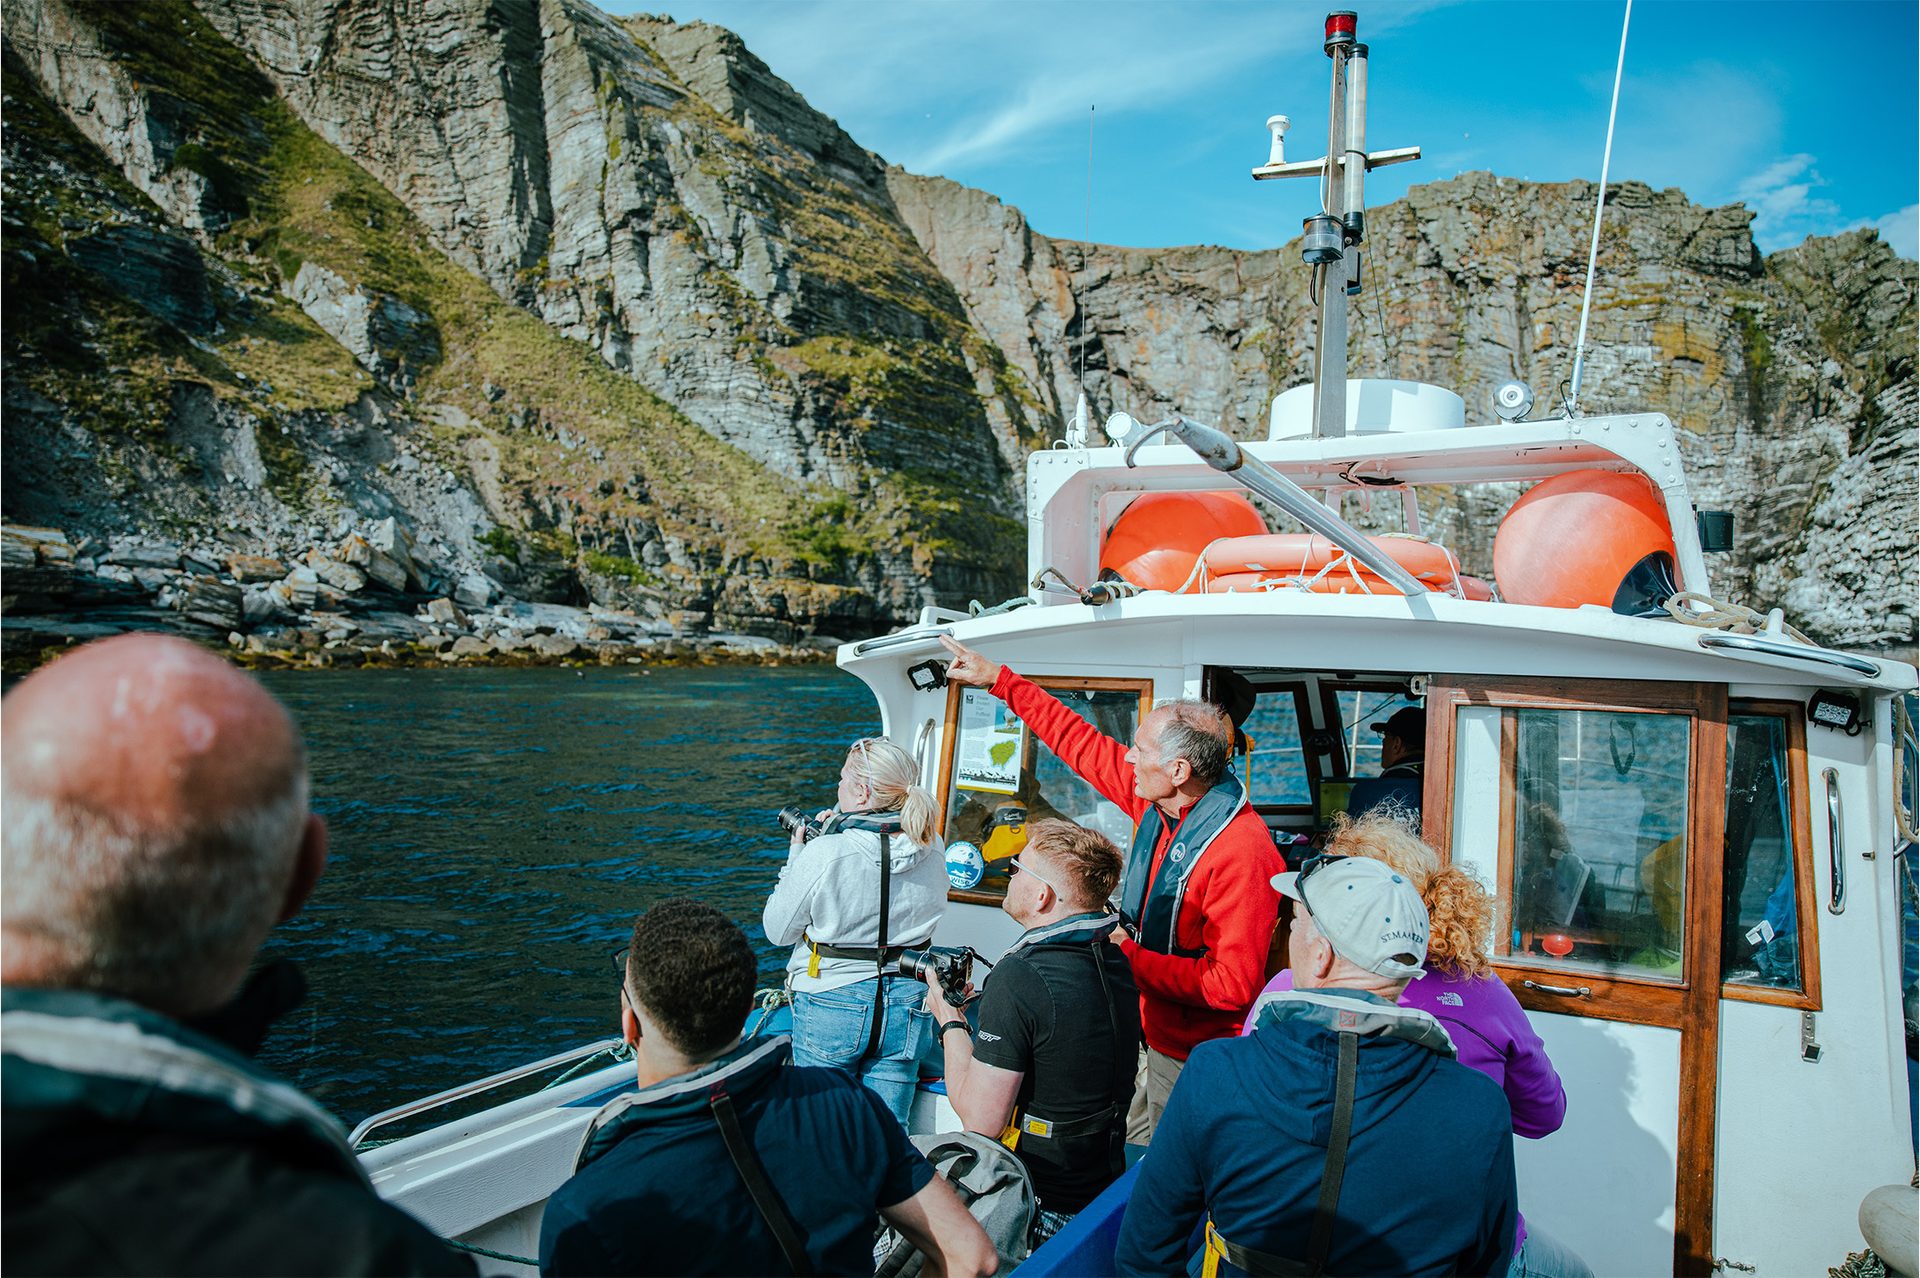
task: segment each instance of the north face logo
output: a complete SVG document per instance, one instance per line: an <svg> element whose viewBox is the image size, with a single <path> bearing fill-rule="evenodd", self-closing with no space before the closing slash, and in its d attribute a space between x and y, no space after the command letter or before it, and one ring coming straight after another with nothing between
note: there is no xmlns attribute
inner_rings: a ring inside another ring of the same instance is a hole
<svg viewBox="0 0 1920 1278"><path fill-rule="evenodd" d="M1464 1006L1464 1001L1458 993L1446 992L1438 995L1438 1002L1444 1005L1457 1007Z"/></svg>

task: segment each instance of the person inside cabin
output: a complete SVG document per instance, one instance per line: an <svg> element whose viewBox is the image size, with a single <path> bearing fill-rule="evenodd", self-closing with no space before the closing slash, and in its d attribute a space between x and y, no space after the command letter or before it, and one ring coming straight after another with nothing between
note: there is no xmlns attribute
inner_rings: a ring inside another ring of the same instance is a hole
<svg viewBox="0 0 1920 1278"><path fill-rule="evenodd" d="M1381 771L1378 775L1355 781L1349 794L1346 810L1350 817L1359 818L1381 808L1397 808L1410 815L1416 824L1420 818L1424 781L1424 748L1426 732L1426 717L1424 709L1408 706L1397 711L1384 721L1371 724L1369 729L1380 736Z"/></svg>
<svg viewBox="0 0 1920 1278"><path fill-rule="evenodd" d="M818 815L820 832L796 830L787 862L763 910L763 928L771 944L792 946L787 979L792 993L793 1057L796 1065L845 1067L880 1095L903 1127L908 1124L922 1056L931 1044L931 1019L924 1008L919 981L898 973L898 960L907 950L927 947L946 906L948 880L934 799L918 782L919 769L909 752L886 738L865 738L854 742L842 767L836 807Z"/></svg>
<svg viewBox="0 0 1920 1278"><path fill-rule="evenodd" d="M1007 1140L1030 1173L1039 1207L1030 1241L1037 1247L1125 1170L1125 1123L1132 1095L1140 1027L1139 1001L1128 963L1106 940L1120 921L1107 905L1123 871L1120 852L1106 837L1062 819L1031 823L1026 845L1014 859L1002 908L1025 928L986 980L975 1032L930 975L926 1000L944 1045L946 1094L967 1130Z"/></svg>
<svg viewBox="0 0 1920 1278"><path fill-rule="evenodd" d="M1100 733L1042 688L944 635L941 641L953 658L946 675L953 682L987 689L1004 701L1061 760L1137 823L1122 885L1123 930L1112 937L1128 960L1140 995L1146 1062L1127 1125L1129 1142L1148 1142L1188 1054L1202 1041L1234 1034L1264 980L1278 901L1268 882L1286 865L1230 766L1231 725L1219 708L1205 701L1183 699L1159 704L1141 721L1131 747Z"/></svg>
<svg viewBox="0 0 1920 1278"><path fill-rule="evenodd" d="M882 1217L929 1257L927 1273L982 1276L995 1273L999 1255L953 1189L917 1152L880 1097L841 1070L789 1066L790 1042L783 1036L742 1039L757 983L757 962L744 932L718 910L690 898L672 898L637 917L620 982L620 1030L633 1051L639 1088L606 1104L589 1122L572 1175L548 1200L541 1223L538 1264L545 1275L870 1274L876 1230Z"/></svg>
<svg viewBox="0 0 1920 1278"><path fill-rule="evenodd" d="M288 712L252 678L185 640L137 633L85 645L31 675L6 695L0 719L0 875L0 1082L4 1160L0 1261L9 1273L153 1273L472 1274L473 1264L406 1213L378 1198L334 1117L250 1060L272 1022L302 998L304 981L286 962L247 972L270 929L299 911L326 864L326 826L310 810L305 746Z"/></svg>
<svg viewBox="0 0 1920 1278"><path fill-rule="evenodd" d="M1500 1084L1509 1104L1514 1134L1541 1139L1560 1129L1568 1107L1565 1090L1540 1038L1510 990L1493 970L1489 951L1495 915L1493 899L1482 885L1460 868L1442 862L1407 822L1377 811L1357 821L1337 819L1324 848L1331 854L1374 858L1407 878L1418 891L1430 917L1425 975L1411 980L1398 997L1399 1006L1421 1009L1439 1020L1455 1044L1457 1060ZM1585 1278L1591 1271L1564 1245L1522 1219L1518 1220L1510 1278ZM1291 970L1283 970L1266 986L1263 996L1293 989ZM1261 1014L1258 1000L1242 1032L1252 1034Z"/></svg>
<svg viewBox="0 0 1920 1278"><path fill-rule="evenodd" d="M1499 1085L1457 1061L1447 1030L1430 1013L1395 1002L1408 982L1420 976L1428 945L1428 915L1412 882L1378 860L1322 853L1304 859L1300 872L1278 875L1277 887L1295 903L1287 943L1294 988L1262 997L1251 1036L1202 1044L1191 1055L1143 1161L1120 1229L1115 1264L1121 1275L1186 1273L1196 1235L1203 1238L1207 1272L1505 1275L1512 1261L1517 1209L1510 1112Z"/></svg>

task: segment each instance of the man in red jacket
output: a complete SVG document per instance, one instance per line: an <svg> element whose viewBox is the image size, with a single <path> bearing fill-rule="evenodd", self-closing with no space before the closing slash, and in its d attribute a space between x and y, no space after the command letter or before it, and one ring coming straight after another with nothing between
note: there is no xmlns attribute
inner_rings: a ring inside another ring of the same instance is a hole
<svg viewBox="0 0 1920 1278"><path fill-rule="evenodd" d="M988 689L1007 704L1060 759L1137 823L1123 882L1121 910L1131 936L1116 935L1140 991L1147 1068L1127 1137L1138 1144L1149 1138L1188 1054L1200 1041L1234 1036L1261 987L1279 900L1269 882L1286 864L1230 768L1232 731L1226 716L1205 701L1181 700L1160 704L1143 719L1130 747L1103 735L1040 687L945 636L941 641L954 658L946 675L953 682Z"/></svg>

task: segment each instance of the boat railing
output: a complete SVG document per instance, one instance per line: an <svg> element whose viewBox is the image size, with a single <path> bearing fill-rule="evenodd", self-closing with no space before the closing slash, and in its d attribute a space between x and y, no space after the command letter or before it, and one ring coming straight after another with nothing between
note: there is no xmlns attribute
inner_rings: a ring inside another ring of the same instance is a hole
<svg viewBox="0 0 1920 1278"><path fill-rule="evenodd" d="M1875 661L1834 650L1748 635L1715 633L1699 636L1699 646L1713 650L1729 650L1831 665L1871 678L1878 678L1883 671Z"/></svg>
<svg viewBox="0 0 1920 1278"><path fill-rule="evenodd" d="M354 1128L349 1138L350 1145L358 1151L373 1131L401 1120L423 1114L555 1068L587 1060L603 1053L616 1059L627 1046L622 1039L610 1038L598 1041L451 1088L377 1113L367 1118Z"/></svg>

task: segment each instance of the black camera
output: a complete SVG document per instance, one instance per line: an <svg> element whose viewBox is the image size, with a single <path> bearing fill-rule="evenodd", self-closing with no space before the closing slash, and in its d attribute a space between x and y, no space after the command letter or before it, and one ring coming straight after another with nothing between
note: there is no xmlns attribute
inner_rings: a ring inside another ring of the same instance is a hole
<svg viewBox="0 0 1920 1278"><path fill-rule="evenodd" d="M788 805L781 808L777 814L777 819L782 828L787 832L790 838L797 837L804 843L824 832L824 824L809 812L795 805Z"/></svg>
<svg viewBox="0 0 1920 1278"><path fill-rule="evenodd" d="M949 1004L959 1006L967 1002L967 986L970 980L973 962L977 955L969 946L961 948L930 946L923 950L909 950L898 960L898 970L901 975L924 981L931 974L939 984Z"/></svg>

